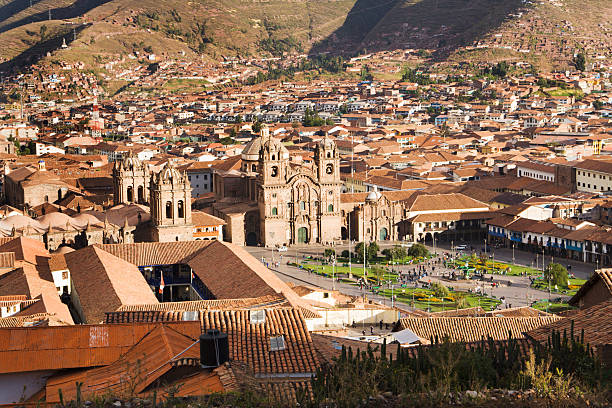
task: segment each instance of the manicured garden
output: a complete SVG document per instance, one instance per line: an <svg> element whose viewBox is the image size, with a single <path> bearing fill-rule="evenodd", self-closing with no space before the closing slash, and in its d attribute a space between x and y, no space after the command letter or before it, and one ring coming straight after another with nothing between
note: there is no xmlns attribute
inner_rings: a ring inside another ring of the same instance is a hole
<svg viewBox="0 0 612 408"><path fill-rule="evenodd" d="M493 310L502 302L497 299L472 293L455 291L450 291L446 294L433 289L400 287L397 287L392 290L386 286L377 293L391 299L392 293L395 297L395 300L409 305L416 308L433 312L448 310L461 309L480 306L485 310Z"/></svg>
<svg viewBox="0 0 612 408"><path fill-rule="evenodd" d="M541 275L542 271L538 269L501 262L490 260L483 257L471 256L465 256L447 264L447 266L453 266L456 268L467 271L471 274L497 274L513 276L530 276Z"/></svg>

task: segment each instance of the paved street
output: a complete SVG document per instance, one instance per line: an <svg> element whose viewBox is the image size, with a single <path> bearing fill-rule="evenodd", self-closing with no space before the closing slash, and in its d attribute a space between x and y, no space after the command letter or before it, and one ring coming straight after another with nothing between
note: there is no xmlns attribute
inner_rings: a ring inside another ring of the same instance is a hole
<svg viewBox="0 0 612 408"><path fill-rule="evenodd" d="M270 264L272 270L283 280L297 284L305 284L329 290L334 288L344 293L355 296L361 296L365 294L368 298L390 305L390 299L364 291L355 286L340 282L334 282L330 279L319 276L298 268L287 265L287 261L301 260L305 256L311 255L322 256L325 247L318 245L298 248L292 247L286 252L279 252L270 248L250 247L245 249L258 259L265 258ZM490 281L455 281L443 280L439 274L451 272L439 266L435 268L437 276L429 276L424 280L431 281L439 281L446 286L465 291L470 290L474 291L479 287L488 295L493 294L496 298L504 297L507 304L514 307L528 305L535 300L547 299L550 295L546 292L533 289L529 286L529 277L493 275L493 281L497 286L493 288ZM489 254L501 262L512 262L513 258L515 264L523 266L535 266L535 254L521 251L504 248L498 248ZM594 266L564 259L557 259L561 264L572 266L572 271L578 278L587 279L594 270ZM450 245L436 246L436 253L450 252ZM335 246L338 253L348 248L348 244ZM380 244L381 250L394 245L393 243ZM399 266L401 270L412 270L414 266ZM551 299L568 297L552 293ZM409 308L407 304L397 301L398 305ZM551 262L551 257L545 256L545 263ZM540 254L537 261L540 268L542 259ZM363 265L353 264L353 267L360 269ZM278 266L272 266L271 261L279 262ZM476 250L480 250L480 246L472 244ZM434 247L428 247L431 252Z"/></svg>

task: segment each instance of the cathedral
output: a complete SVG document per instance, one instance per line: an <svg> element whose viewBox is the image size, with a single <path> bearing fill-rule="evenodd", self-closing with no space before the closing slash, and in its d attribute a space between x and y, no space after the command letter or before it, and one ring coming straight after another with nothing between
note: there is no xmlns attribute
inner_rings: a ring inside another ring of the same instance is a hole
<svg viewBox="0 0 612 408"><path fill-rule="evenodd" d="M216 201L213 207L216 215L227 220L227 239L239 244L272 246L289 245L303 245L311 243L330 243L341 238L340 192L341 186L338 151L334 142L328 139L322 140L315 148L313 165L291 161L289 153L279 140L270 136L268 129L264 127L259 138L254 139L246 145L242 153L240 171L231 171L216 174L215 190L217 194Z"/></svg>

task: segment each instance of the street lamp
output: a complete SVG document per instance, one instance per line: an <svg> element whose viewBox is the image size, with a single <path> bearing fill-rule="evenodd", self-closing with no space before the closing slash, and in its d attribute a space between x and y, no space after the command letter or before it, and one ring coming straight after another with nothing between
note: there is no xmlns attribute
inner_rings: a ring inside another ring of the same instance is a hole
<svg viewBox="0 0 612 408"><path fill-rule="evenodd" d="M512 246L512 263L514 266L515 262L515 253L514 248L515 250L515 245L513 241Z"/></svg>

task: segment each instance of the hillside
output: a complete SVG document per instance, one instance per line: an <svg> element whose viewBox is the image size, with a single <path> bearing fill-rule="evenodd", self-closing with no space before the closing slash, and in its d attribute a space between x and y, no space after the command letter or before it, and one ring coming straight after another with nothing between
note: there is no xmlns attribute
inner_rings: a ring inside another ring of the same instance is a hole
<svg viewBox="0 0 612 408"><path fill-rule="evenodd" d="M78 58L100 62L137 51L148 50L160 54L177 52L207 55L216 60L226 56L281 55L285 53L327 52L347 54L409 48L434 50L434 59L475 60L504 59L551 60L562 65L567 64L576 49L585 49L592 54L612 51L612 2L608 0L550 0L533 2L526 0L376 0L298 1L274 0L263 2L243 0L66 0L32 0L30 7L29 0L0 0L0 41L11 45L0 50L1 71L45 54L61 45L61 38L74 37L73 29L79 26L79 34L69 50L61 50L61 56L68 61Z"/></svg>

